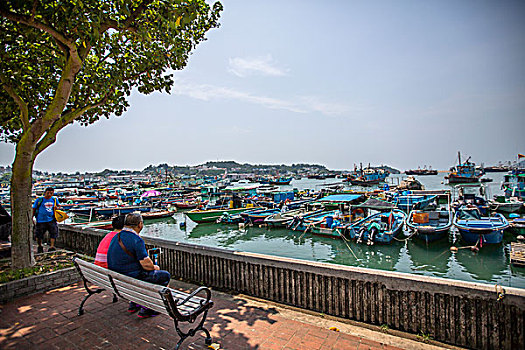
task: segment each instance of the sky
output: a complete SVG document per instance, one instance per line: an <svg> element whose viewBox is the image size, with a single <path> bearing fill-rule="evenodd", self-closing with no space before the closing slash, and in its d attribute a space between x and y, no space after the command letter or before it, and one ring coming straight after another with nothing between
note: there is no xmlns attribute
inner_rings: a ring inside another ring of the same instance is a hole
<svg viewBox="0 0 525 350"><path fill-rule="evenodd" d="M123 116L102 120L90 126L71 125L60 132L56 142L38 157L34 169L54 172L97 171L105 169L142 169L150 164L195 165L208 161L229 160L258 164L317 163L332 169L352 169L354 163L386 164L402 170L426 165L446 170L456 162L458 150L478 164L492 165L500 161L516 159L516 155L525 151L525 1L418 0L328 1L258 1L224 0L220 27L209 32L206 40L197 47L184 70L175 72L175 83L171 93L144 95L134 91L130 99L131 106ZM0 143L0 166L13 163L14 145Z"/></svg>

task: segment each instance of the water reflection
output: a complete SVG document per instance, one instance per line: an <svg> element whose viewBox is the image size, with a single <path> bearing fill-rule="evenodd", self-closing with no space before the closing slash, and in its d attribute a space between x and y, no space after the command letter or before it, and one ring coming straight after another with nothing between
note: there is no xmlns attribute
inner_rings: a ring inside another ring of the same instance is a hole
<svg viewBox="0 0 525 350"><path fill-rule="evenodd" d="M510 239L516 240L514 236L505 236L505 245L485 246L476 254L468 249L461 249L454 254L449 249L455 239L455 235L451 234L450 239L427 244L414 240L393 242L389 245L376 245L372 246L323 237L319 237L283 229L271 229L250 226L242 230L235 226L204 224L198 225L185 217L182 212L178 212L173 218L161 219L146 222L143 234L145 236L235 250L344 265L362 267L478 282L493 283L521 288L525 288L525 268L510 267L509 261ZM442 186L442 174L435 177L420 177L428 188ZM303 188L314 188L307 182L313 180L300 180Z"/></svg>
<svg viewBox="0 0 525 350"><path fill-rule="evenodd" d="M412 270L422 274L439 277L444 277L448 270L449 260L452 254L450 250L451 242L448 240L444 239L428 244L425 242L417 240L410 240L407 244L407 251L411 258L412 266Z"/></svg>

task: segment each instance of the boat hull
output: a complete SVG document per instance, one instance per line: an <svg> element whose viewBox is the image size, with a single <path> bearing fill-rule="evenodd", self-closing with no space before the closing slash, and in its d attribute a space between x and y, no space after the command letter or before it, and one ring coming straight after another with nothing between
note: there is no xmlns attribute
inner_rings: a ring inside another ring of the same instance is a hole
<svg viewBox="0 0 525 350"><path fill-rule="evenodd" d="M486 231L486 232L476 230L476 231L465 229L457 228L460 234L463 241L468 244L477 244L481 239L481 244L500 244L503 239L503 229L497 230Z"/></svg>
<svg viewBox="0 0 525 350"><path fill-rule="evenodd" d="M188 218L197 223L210 223L214 222L221 217L224 213L228 213L232 215L241 213L248 210L252 210L257 208L238 208L236 209L231 209L197 210L192 210L185 213Z"/></svg>

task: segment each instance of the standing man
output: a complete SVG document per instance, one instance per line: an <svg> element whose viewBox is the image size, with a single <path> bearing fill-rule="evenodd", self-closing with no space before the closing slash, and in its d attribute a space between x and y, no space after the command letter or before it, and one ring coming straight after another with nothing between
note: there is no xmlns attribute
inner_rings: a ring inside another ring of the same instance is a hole
<svg viewBox="0 0 525 350"><path fill-rule="evenodd" d="M59 233L58 226L55 216L55 210L61 207L60 206L57 198L53 196L55 190L51 187L47 187L43 197L37 198L33 205L33 216L36 217L36 226L35 233L38 245L37 253L43 253L42 240L46 231L48 231L50 236L50 246L48 250L50 252L56 250L55 245L56 237L57 239Z"/></svg>
<svg viewBox="0 0 525 350"><path fill-rule="evenodd" d="M144 241L139 235L144 226L142 216L138 213L131 213L126 216L124 223L124 228L114 236L110 243L107 253L107 263L109 269L134 278L155 284L167 286L171 277L169 272L160 270L159 266L153 263L146 250ZM128 310L131 313L139 311L138 317L142 318L153 317L159 313L147 308L142 308L131 301Z"/></svg>

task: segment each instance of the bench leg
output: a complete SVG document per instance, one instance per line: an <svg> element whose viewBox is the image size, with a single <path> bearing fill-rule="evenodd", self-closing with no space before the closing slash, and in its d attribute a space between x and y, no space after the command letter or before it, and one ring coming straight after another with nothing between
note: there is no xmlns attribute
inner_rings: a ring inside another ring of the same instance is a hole
<svg viewBox="0 0 525 350"><path fill-rule="evenodd" d="M205 328L203 326L207 316L208 310L206 310L202 315L202 317L197 327L194 328L189 330L185 333L181 330L180 329L178 325L178 321L175 319L174 321L176 330L181 339L180 339L175 348L175 350L178 350L181 345L186 338L194 336L198 331L203 331L206 335L205 344L207 345L211 345L212 343L212 339L210 334L208 330Z"/></svg>
<svg viewBox="0 0 525 350"><path fill-rule="evenodd" d="M84 286L88 294L83 300L80 305L78 312L79 317L80 316L83 315L84 311L83 307L88 298L94 294L102 293L101 292L105 290L100 288L92 291L87 285L85 279L84 282Z"/></svg>
<svg viewBox="0 0 525 350"><path fill-rule="evenodd" d="M113 298L112 302L115 303L118 301L118 298L116 294L113 294Z"/></svg>

